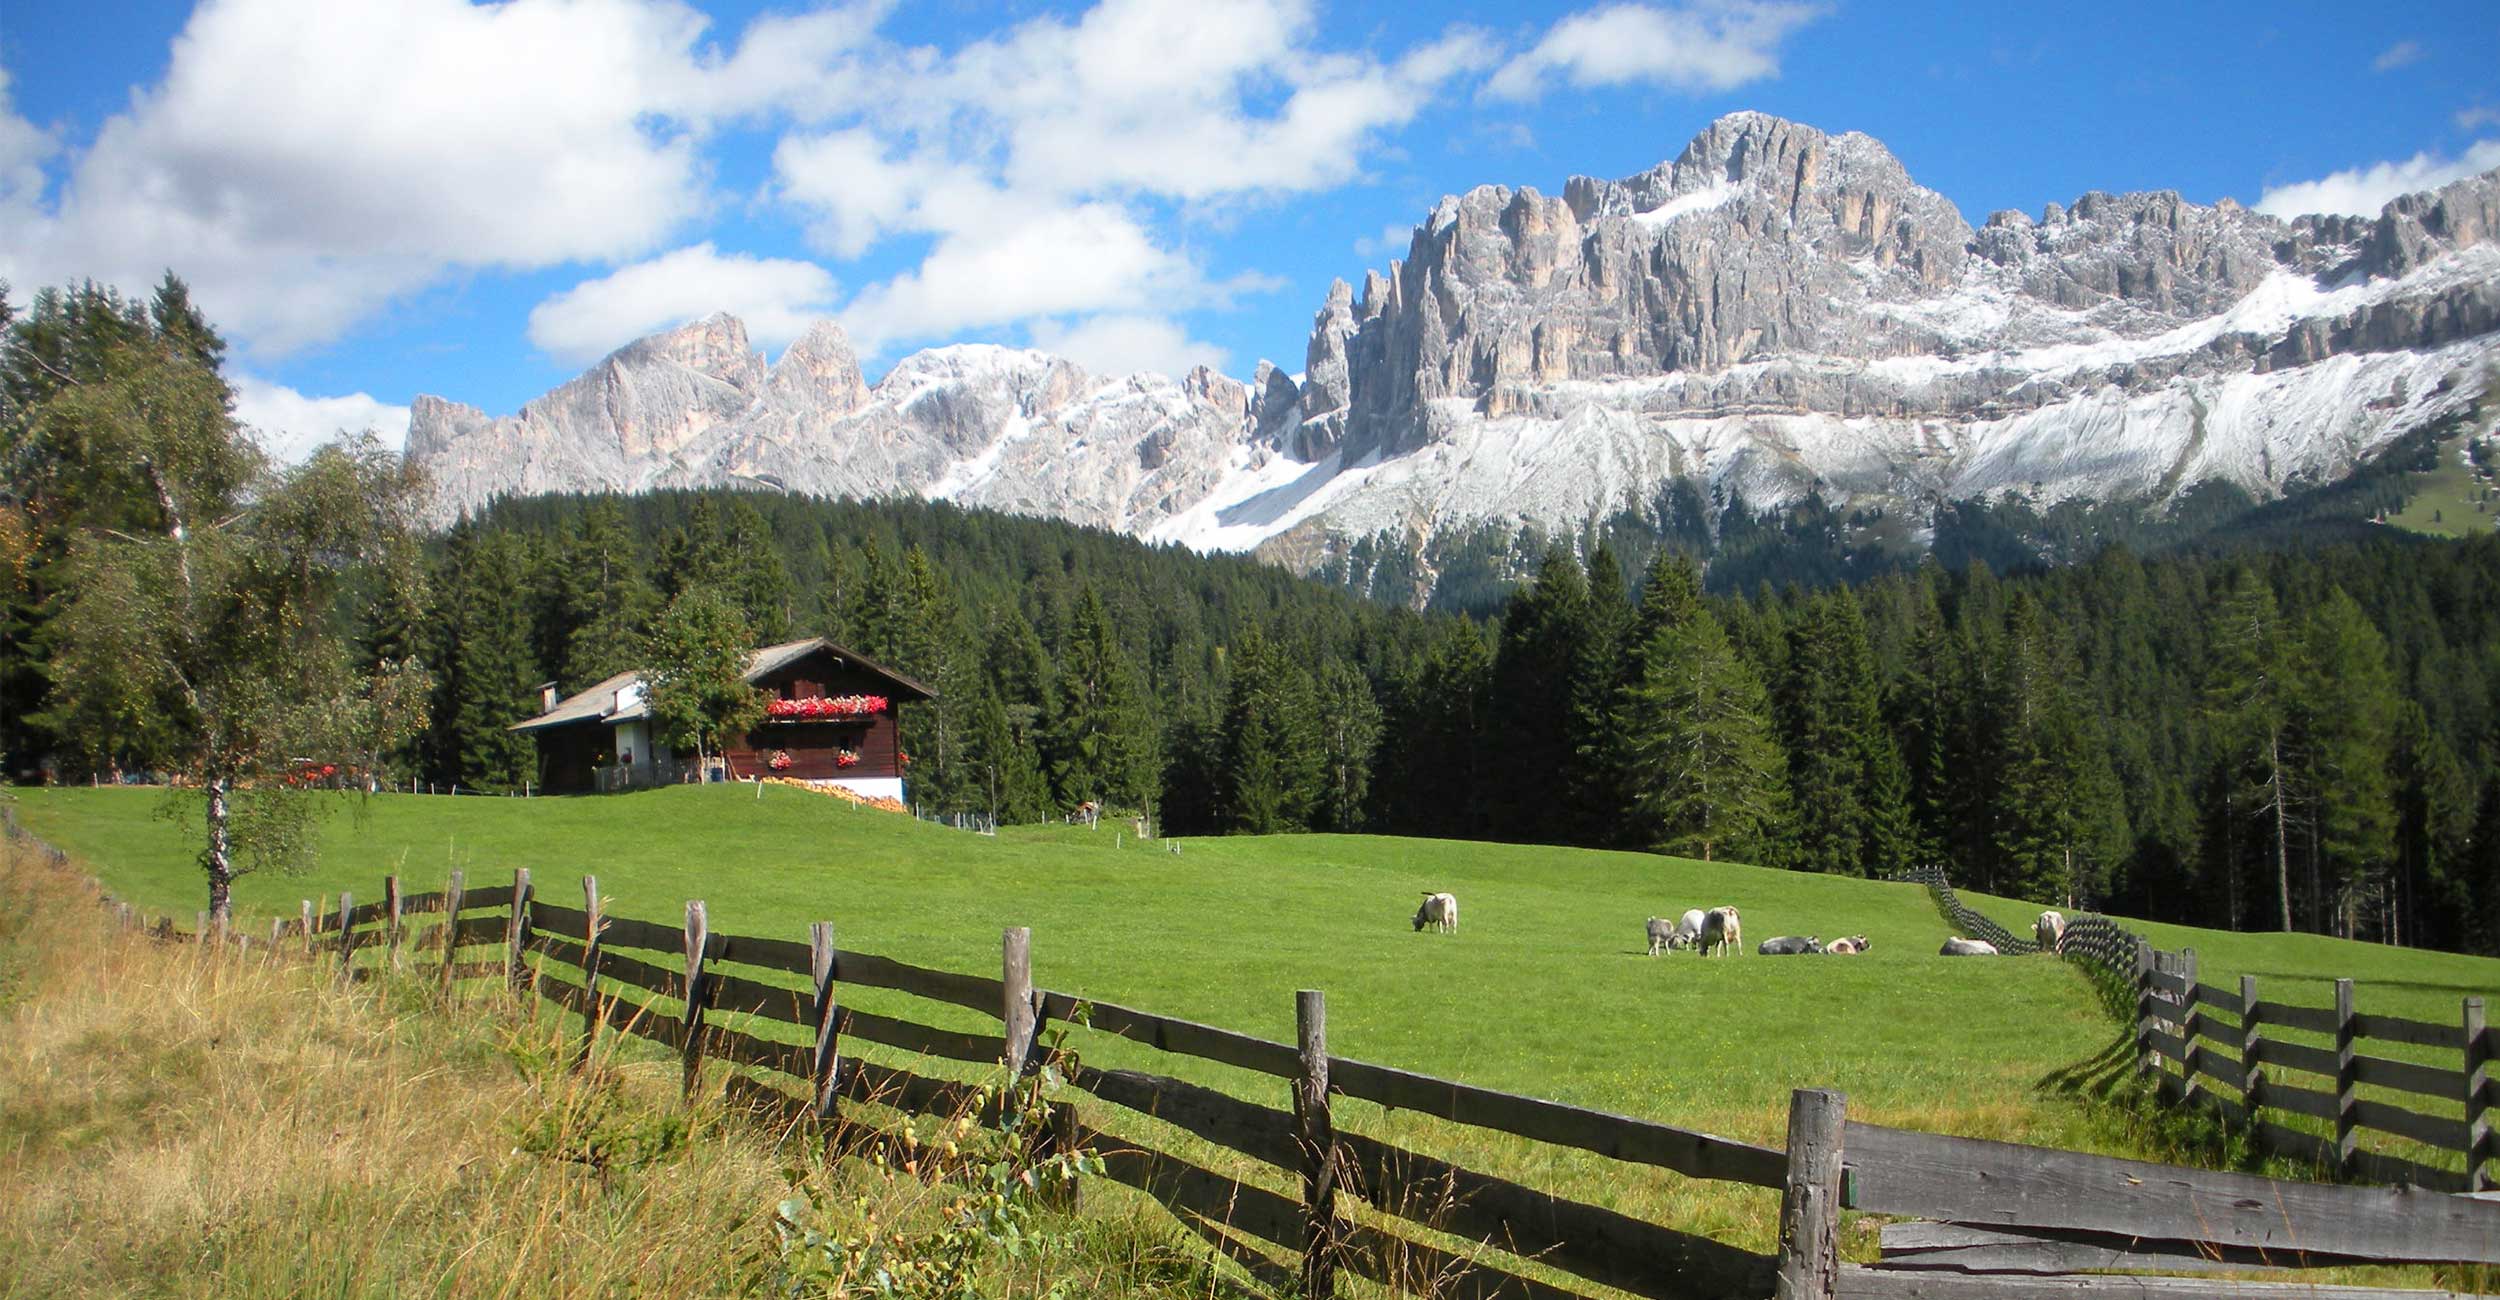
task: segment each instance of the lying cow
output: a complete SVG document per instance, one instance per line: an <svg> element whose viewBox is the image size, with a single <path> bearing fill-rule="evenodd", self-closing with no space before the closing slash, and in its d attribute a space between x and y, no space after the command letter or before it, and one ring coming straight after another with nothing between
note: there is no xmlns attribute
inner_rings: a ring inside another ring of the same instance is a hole
<svg viewBox="0 0 2500 1300"><path fill-rule="evenodd" d="M1826 952L1818 937L1783 936L1766 940L1756 949L1760 955L1812 955Z"/></svg>
<svg viewBox="0 0 2500 1300"><path fill-rule="evenodd" d="M2035 941L2042 951L2055 953L2062 952L2062 940L2066 925L2065 920L2060 913L2054 910L2047 910L2040 915L2035 923Z"/></svg>
<svg viewBox="0 0 2500 1300"><path fill-rule="evenodd" d="M1714 955L1714 949L1722 953L1740 952L1742 943L1740 917L1737 907L1727 906L1712 909L1705 914L1700 928L1697 944L1703 956Z"/></svg>
<svg viewBox="0 0 2500 1300"><path fill-rule="evenodd" d="M1413 919L1414 930L1421 932L1428 924L1445 933L1455 933L1458 927L1458 902L1453 894L1446 892L1427 892Z"/></svg>
<svg viewBox="0 0 2500 1300"><path fill-rule="evenodd" d="M1824 950L1830 955L1856 955L1866 953L1871 947L1870 939L1863 935L1838 938Z"/></svg>
<svg viewBox="0 0 2500 1300"><path fill-rule="evenodd" d="M1999 955L1996 947L1987 941L1954 937L1946 940L1940 951L1940 956L1970 956Z"/></svg>

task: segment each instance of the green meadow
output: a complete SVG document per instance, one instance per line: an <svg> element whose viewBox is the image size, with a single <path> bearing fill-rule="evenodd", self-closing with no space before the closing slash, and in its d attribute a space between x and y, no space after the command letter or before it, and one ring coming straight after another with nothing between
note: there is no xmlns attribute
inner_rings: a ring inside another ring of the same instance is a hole
<svg viewBox="0 0 2500 1300"><path fill-rule="evenodd" d="M2213 1151L2138 1107L2103 1103L2094 1089L2125 1074L2125 1034L2080 972L2055 958L1943 959L1935 951L1951 931L1923 888L1632 853L1363 836L1242 837L1139 843L1120 826L1010 828L995 838L931 826L785 787L735 785L559 800L381 795L335 807L314 869L242 879L236 910L247 917L294 916L303 897L377 897L386 872L426 891L456 867L476 886L528 867L543 898L578 906L578 877L595 872L611 912L676 924L687 899L703 898L716 931L803 939L810 921L832 921L842 947L949 969L995 975L1002 928L1030 926L1038 985L1291 1042L1295 990L1326 991L1332 1053L1781 1146L1791 1090L1827 1086L1847 1091L1853 1119L2156 1159ZM1766 1250L1776 1236L1776 1196L1649 1171L1349 1103L1340 1121L1578 1197ZM2336 973L2364 980L2366 1009L2445 1020L2461 991L2500 988L2500 962L2303 937L2231 935L2146 925L2154 942L2203 950L2208 979L2260 971L2271 997L2310 1002ZM205 899L192 836L155 790L18 790L18 817L139 905L187 918ZM1644 919L1725 903L1742 909L1747 951L1730 958L1645 954ZM1090 1059L1183 1075L1283 1107L1283 1083L1077 1031L1069 1042ZM1751 945L1778 934L1871 937L1865 957L1759 957ZM1463 906L1458 934L1415 933L1409 918L1425 890L1454 891ZM959 1029L979 1027L972 1013L863 990L858 1003ZM2011 926L2027 931L2036 904L1972 899Z"/></svg>

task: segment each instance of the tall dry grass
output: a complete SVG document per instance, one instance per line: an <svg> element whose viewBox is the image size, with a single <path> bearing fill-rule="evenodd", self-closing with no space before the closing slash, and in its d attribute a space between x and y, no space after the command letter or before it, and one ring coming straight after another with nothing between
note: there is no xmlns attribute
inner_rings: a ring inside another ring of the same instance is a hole
<svg viewBox="0 0 2500 1300"><path fill-rule="evenodd" d="M534 1013L497 989L468 995L448 1014L424 983L383 978L341 987L331 966L220 956L120 932L82 879L13 844L0 844L0 1296L391 1297L485 1298L736 1295L780 1290L785 1279L772 1221L777 1205L810 1192L831 1231L936 1232L953 1195L924 1179L860 1161L824 1166L816 1144L712 1098L685 1104L674 1058L603 1049L586 1071L567 1069L579 1022ZM1226 1289L1211 1269L1137 1212L1062 1219L1053 1229L1066 1250L984 1266L985 1295L1207 1296Z"/></svg>

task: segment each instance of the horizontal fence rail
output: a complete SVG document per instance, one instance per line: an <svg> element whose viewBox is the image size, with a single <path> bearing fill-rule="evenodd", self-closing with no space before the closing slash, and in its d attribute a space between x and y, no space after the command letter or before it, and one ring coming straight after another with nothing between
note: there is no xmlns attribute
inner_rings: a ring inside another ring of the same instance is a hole
<svg viewBox="0 0 2500 1300"><path fill-rule="evenodd" d="M1298 998L1298 1046L1033 986L1028 932L1006 932L999 979L944 971L835 947L830 923L812 925L807 942L718 933L698 902L679 928L606 914L590 878L580 908L543 900L524 871L511 884L404 895L391 878L378 901L320 900L257 935L179 929L104 897L129 928L334 965L342 978L372 978L391 968L450 986L492 979L584 1018L577 1060L586 1060L602 1032L647 1040L683 1057L690 1097L710 1061L729 1067L737 1094L827 1121L829 1138L876 1126L869 1108L999 1116L997 1090L851 1054L846 1038L925 1058L1003 1068L1010 1080L1052 1064L1101 1114L1055 1105L1047 1139L1098 1151L1108 1178L1149 1192L1187 1229L1267 1287L1327 1296L1342 1271L1415 1295L1587 1300L1601 1288L1665 1300L1694 1297L2266 1294L2268 1284L2088 1274L2087 1267L2171 1272L2417 1261L2500 1264L2500 1200L2291 1182L1892 1129L1848 1120L1839 1093L1798 1092L1786 1151L1327 1054L1322 996ZM1781 1191L1780 1252L1761 1255L1337 1127L1330 1102L1340 1095L1688 1177ZM1288 1080L1291 1111L1149 1070L1098 1068L1043 1044L1049 1024ZM2332 1058L2343 1078L2407 1090L2447 1087L2443 1071L2349 1049L2362 1025L2414 1046L2490 1055L2487 1029L2352 1016L2348 996L2329 1026L2345 1035ZM1001 1031L966 1033L842 1005L846 983L984 1012ZM1297 1197L1156 1148L1120 1117L1137 1116L1225 1150L1301 1189ZM1837 1224L1842 1208L1939 1221L1887 1228L1881 1265L1842 1267ZM2196 985L2191 958L2185 971L2161 969L2172 1015L2267 1013L2268 1004ZM2190 1066L2238 1041L2240 1026L2165 1019L2155 1031ZM2302 1286L2295 1294L2395 1297L2438 1293ZM2385 1109L2337 1103L2336 1116L2387 1121ZM1418 1232L1475 1243L1454 1254Z"/></svg>

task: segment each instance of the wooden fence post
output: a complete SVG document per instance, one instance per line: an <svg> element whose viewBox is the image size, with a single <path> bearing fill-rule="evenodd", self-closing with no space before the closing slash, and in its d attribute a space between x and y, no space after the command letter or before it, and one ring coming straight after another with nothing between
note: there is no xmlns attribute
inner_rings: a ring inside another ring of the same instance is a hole
<svg viewBox="0 0 2500 1300"><path fill-rule="evenodd" d="M1837 1282L1839 1233L1838 1216L1841 1209L1846 1095L1830 1090L1800 1089L1793 1092L1787 1135L1788 1164L1782 1204L1775 1295L1778 1300L1830 1300Z"/></svg>
<svg viewBox="0 0 2500 1300"><path fill-rule="evenodd" d="M2240 1062L2245 1124L2253 1145L2262 1150L2265 1146L2258 1114L2263 1104L2264 1079L2259 1058L2261 1050L2261 1018L2255 977L2243 974L2240 979L2240 996L2242 1007L2242 1028Z"/></svg>
<svg viewBox="0 0 2500 1300"><path fill-rule="evenodd" d="M231 913L231 912L219 914L214 921L214 945L221 952L227 947L231 939Z"/></svg>
<svg viewBox="0 0 2500 1300"><path fill-rule="evenodd" d="M2492 1190L2495 1182L2485 1174L2486 1162L2493 1156L2489 1115L2490 1105L2492 1052L2486 1021L2485 1000L2480 997L2465 997L2462 1004L2462 1022L2464 1033L2464 1078L2465 1166L2468 1191L2478 1193Z"/></svg>
<svg viewBox="0 0 2500 1300"><path fill-rule="evenodd" d="M1037 1028L1032 993L1030 954L1030 930L1026 927L1008 927L1002 937L1003 1006L1002 1017L1005 1027L1005 1064L1011 1086L1032 1068L1031 1054Z"/></svg>
<svg viewBox="0 0 2500 1300"><path fill-rule="evenodd" d="M456 931L464 897L464 873L455 869L450 873L444 897L444 913L442 962L439 974L440 993L448 997L452 989L458 946Z"/></svg>
<svg viewBox="0 0 2500 1300"><path fill-rule="evenodd" d="M121 927L125 930L135 929L136 923L135 914L131 905L125 901L117 905Z"/></svg>
<svg viewBox="0 0 2500 1300"><path fill-rule="evenodd" d="M317 939L317 915L314 901L304 898L300 903L301 920L303 937L304 955L308 959L315 955Z"/></svg>
<svg viewBox="0 0 2500 1300"><path fill-rule="evenodd" d="M269 960L274 963L283 956L283 938L284 918L272 917L269 945ZM128 916L127 906L125 905L125 924Z"/></svg>
<svg viewBox="0 0 2500 1300"><path fill-rule="evenodd" d="M705 904L700 899L686 903L684 931L685 977L683 1022L683 1067L685 1096L691 1100L698 1085L702 1053L703 1011L709 995L706 961L709 939Z"/></svg>
<svg viewBox="0 0 2500 1300"><path fill-rule="evenodd" d="M2186 982L2182 1018L2175 1022L2184 1045L2181 1063L2182 1105L2192 1105L2198 1101L2201 1091L2197 1067L2202 1055L2199 1038L2202 1025L2201 1005L2197 997L2197 982L2200 964L2195 949L2183 947L2181 976Z"/></svg>
<svg viewBox="0 0 2500 1300"><path fill-rule="evenodd" d="M2339 1176L2353 1176L2357 1153L2356 1123L2357 1081L2355 1064L2357 1041L2354 1024L2355 1001L2353 980L2339 978L2335 983L2335 1004L2336 1104L2335 1127L2336 1162Z"/></svg>
<svg viewBox="0 0 2500 1300"><path fill-rule="evenodd" d="M604 1018L604 1009L598 984L602 953L601 931L602 927L601 903L596 876L584 875L582 882L584 900L585 932L582 962L584 995L586 1003L582 1010L585 1017L581 1050L572 1065L578 1071L589 1061L595 1044L597 1031Z"/></svg>
<svg viewBox="0 0 2500 1300"><path fill-rule="evenodd" d="M386 875L384 884L386 908L385 954L384 965L396 973L401 967L401 945L404 937L402 893L398 876Z"/></svg>
<svg viewBox="0 0 2500 1300"><path fill-rule="evenodd" d="M204 909L195 911L195 927L194 934L201 942L201 946L205 948L209 933L209 912Z"/></svg>
<svg viewBox="0 0 2500 1300"><path fill-rule="evenodd" d="M1329 1061L1326 1045L1324 992L1317 990L1300 990L1296 1000L1300 1067L1293 1094L1298 1143L1302 1161L1305 1228L1301 1295L1309 1300L1324 1300L1334 1294L1337 1245L1334 1199L1337 1165L1328 1091Z"/></svg>
<svg viewBox="0 0 2500 1300"><path fill-rule="evenodd" d="M338 897L337 924L338 933L337 948L339 964L337 978L343 985L351 980L353 963L353 928L350 923L350 914L353 906L352 893L343 890Z"/></svg>
<svg viewBox="0 0 2500 1300"><path fill-rule="evenodd" d="M2133 982L2136 994L2136 1026L2137 1068L2140 1076L2149 1076L2158 1067L2150 1038L2153 998L2154 951L2148 941L2140 939L2136 943Z"/></svg>
<svg viewBox="0 0 2500 1300"><path fill-rule="evenodd" d="M838 1122L839 1029L834 928L831 922L815 922L810 925L810 964L813 993L812 1020L815 1028L811 1076L813 1087L813 1113L825 1127L827 1154L837 1149L832 1127Z"/></svg>
<svg viewBox="0 0 2500 1300"><path fill-rule="evenodd" d="M515 871L510 910L507 920L507 939L506 974L509 988L517 994L525 994L524 975L530 971L524 956L531 937L530 905L533 900L531 877L528 868L520 868Z"/></svg>

